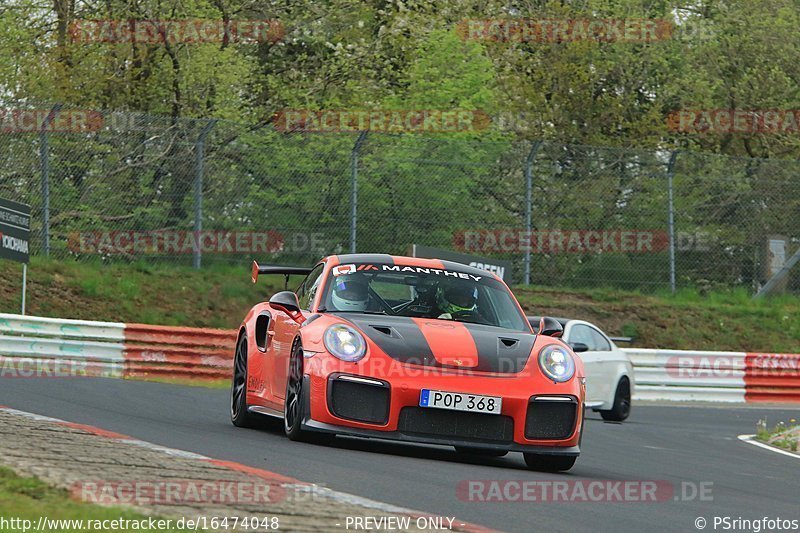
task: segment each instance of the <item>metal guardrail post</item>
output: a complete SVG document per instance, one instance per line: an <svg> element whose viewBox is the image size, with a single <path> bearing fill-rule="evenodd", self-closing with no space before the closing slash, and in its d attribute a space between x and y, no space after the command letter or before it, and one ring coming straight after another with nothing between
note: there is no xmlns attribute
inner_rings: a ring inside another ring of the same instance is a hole
<svg viewBox="0 0 800 533"><path fill-rule="evenodd" d="M772 276L758 292L754 295L753 299L758 299L770 293L774 288L778 284L787 276L789 272L800 260L800 250L798 250L789 258L781 269Z"/></svg>
<svg viewBox="0 0 800 533"><path fill-rule="evenodd" d="M200 236L202 229L202 214L204 161L204 150L205 140L210 131L218 121L215 119L209 121L201 131L195 145L195 173L194 196L194 234L195 246L193 252L193 265L195 269L201 269L201 264L202 252L200 246Z"/></svg>
<svg viewBox="0 0 800 533"><path fill-rule="evenodd" d="M367 131L360 132L351 152L351 193L350 248L350 253L356 253L357 231L357 214L358 210L357 206L358 172L358 158L360 149L368 133Z"/></svg>
<svg viewBox="0 0 800 533"><path fill-rule="evenodd" d="M42 199L43 203L42 210L42 236L44 257L49 257L50 253L50 181L49 176L50 172L49 159L49 144L47 128L63 105L61 104L55 104L43 122L39 135L40 142L39 147L40 164L42 187Z"/></svg>
<svg viewBox="0 0 800 533"><path fill-rule="evenodd" d="M533 143L527 157L525 169L526 189L525 227L526 233L529 237L529 246L526 247L524 259L524 284L529 286L530 282L531 260L530 239L532 228L532 169L536 155L542 144L541 140Z"/></svg>
<svg viewBox="0 0 800 533"><path fill-rule="evenodd" d="M669 243L669 266L670 284L671 292L676 293L676 268L675 245L674 205L673 182L675 164L679 151L676 150L671 153L667 168L668 192L668 221Z"/></svg>

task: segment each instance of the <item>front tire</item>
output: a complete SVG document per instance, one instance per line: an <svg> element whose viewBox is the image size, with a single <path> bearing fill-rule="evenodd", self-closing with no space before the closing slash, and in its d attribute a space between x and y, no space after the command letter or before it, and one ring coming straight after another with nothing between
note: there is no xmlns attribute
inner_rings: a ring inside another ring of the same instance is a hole
<svg viewBox="0 0 800 533"><path fill-rule="evenodd" d="M599 411L602 418L607 421L612 421L621 422L625 420L629 417L631 408L631 391L629 379L624 375L619 382L615 393L614 402L610 410L601 410Z"/></svg>
<svg viewBox="0 0 800 533"><path fill-rule="evenodd" d="M573 467L577 459L577 456L567 456L551 455L531 453L523 453L524 459L529 469L544 472L560 472L567 471Z"/></svg>
<svg viewBox="0 0 800 533"><path fill-rule="evenodd" d="M248 347L246 333L242 333L237 344L234 356L234 365L231 389L231 422L237 427L253 428L257 425L254 416L248 412L246 400L248 375L247 360Z"/></svg>
<svg viewBox="0 0 800 533"><path fill-rule="evenodd" d="M302 423L306 408L306 398L303 386L303 351L299 339L295 344L290 361L284 405L284 428L286 436L292 441L307 442L322 444L330 443L336 435L312 432L302 429Z"/></svg>
<svg viewBox="0 0 800 533"><path fill-rule="evenodd" d="M302 348L299 342L296 342L290 360L286 391L284 405L284 428L286 436L293 441L299 441L303 440L304 432L301 427L304 408L303 375L303 361Z"/></svg>

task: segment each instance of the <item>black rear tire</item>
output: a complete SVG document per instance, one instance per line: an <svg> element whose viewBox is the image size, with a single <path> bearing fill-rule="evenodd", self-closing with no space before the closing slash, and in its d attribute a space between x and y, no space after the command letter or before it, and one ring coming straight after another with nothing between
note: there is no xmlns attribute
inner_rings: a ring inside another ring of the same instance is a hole
<svg viewBox="0 0 800 533"><path fill-rule="evenodd" d="M486 457L502 457L508 454L508 450L496 450L484 448L467 446L454 446L457 453L476 455Z"/></svg>
<svg viewBox="0 0 800 533"><path fill-rule="evenodd" d="M253 414L249 413L246 401L248 373L247 362L247 338L246 333L242 333L237 344L234 357L234 365L231 389L231 422L237 427L252 428L257 427L258 421Z"/></svg>
<svg viewBox="0 0 800 533"><path fill-rule="evenodd" d="M566 471L572 468L577 460L577 456L567 456L551 455L531 453L523 453L526 464L529 469L544 472L559 472Z"/></svg>
<svg viewBox="0 0 800 533"><path fill-rule="evenodd" d="M613 404L612 409L599 411L602 418L607 421L612 421L621 422L625 420L629 417L631 409L631 391L629 379L624 375L618 383Z"/></svg>

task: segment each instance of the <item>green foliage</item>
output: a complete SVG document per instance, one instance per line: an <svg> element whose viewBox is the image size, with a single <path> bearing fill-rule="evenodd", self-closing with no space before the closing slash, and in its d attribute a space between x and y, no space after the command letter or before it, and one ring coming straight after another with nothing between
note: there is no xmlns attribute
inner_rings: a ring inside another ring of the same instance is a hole
<svg viewBox="0 0 800 533"><path fill-rule="evenodd" d="M797 419L790 419L788 423L781 421L771 428L768 427L766 418L758 421L757 426L756 439L763 442L782 449L797 453L800 442L800 425L797 425Z"/></svg>
<svg viewBox="0 0 800 533"><path fill-rule="evenodd" d="M31 521L34 525L42 515L52 520L96 520L101 521L119 519L134 521L148 520L146 516L126 508L87 504L72 499L66 490L53 488L35 478L17 476L10 469L0 468L0 513L5 517L12 517ZM73 527L66 527L58 530L65 533L76 533L86 529L77 529ZM176 532L181 530L171 528L165 531ZM126 529L118 531L134 531Z"/></svg>
<svg viewBox="0 0 800 533"><path fill-rule="evenodd" d="M127 1L38 3L31 0L8 0L0 6L0 91L7 106L49 107L53 102L67 102L72 107L150 113L123 127L86 135L50 135L53 252L63 257L75 252L67 245L74 232L122 228L192 230L196 141L208 118L221 119L206 140L204 228L275 230L288 234L318 232L318 251L280 255L284 262L306 262L322 253L335 253L348 249L352 133L291 135L269 129L272 114L283 109L472 109L494 117L488 131L396 136L370 134L359 156L359 249L403 253L412 242L450 248L454 232L472 228L520 228L525 214L524 168L533 140L550 140L537 154L533 174L533 226L536 231L634 228L662 231L666 224L666 166L671 150L682 149L674 170L676 221L679 232L708 235L706 248L679 251L678 284L708 290L731 285L754 287L765 279L764 240L771 233L797 238L798 164L784 159L800 159L800 137L791 134L691 135L669 130L668 114L683 109L800 109L799 13L793 0L707 0L696 5L676 0L610 0L517 2L460 0L413 0L401 2L200 0L132 3ZM70 40L69 27L77 21L96 19L199 19L274 19L286 29L283 40L257 43L83 43ZM469 40L458 30L465 19L664 19L673 25L672 37L649 42ZM601 281L628 289L651 289L668 283L667 254L663 247L656 254L534 256L533 282L585 287ZM40 212L38 140L34 135L0 135L0 194L29 201ZM696 156L696 149L737 158ZM631 279L628 272L647 272L643 279Z"/></svg>

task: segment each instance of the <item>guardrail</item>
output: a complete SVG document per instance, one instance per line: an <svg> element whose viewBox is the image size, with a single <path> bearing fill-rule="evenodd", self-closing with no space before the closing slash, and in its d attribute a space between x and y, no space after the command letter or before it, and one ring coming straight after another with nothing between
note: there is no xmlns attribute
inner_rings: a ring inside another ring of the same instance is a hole
<svg viewBox="0 0 800 533"><path fill-rule="evenodd" d="M684 350L634 349L623 349L630 357L633 363L636 383L634 399L646 400L732 402L785 402L800 403L800 354L747 353L743 352L711 352Z"/></svg>
<svg viewBox="0 0 800 533"><path fill-rule="evenodd" d="M84 375L115 377L138 377L151 376L205 378L212 379L229 377L231 373L233 349L236 332L231 330L192 328L46 318L6 314L0 314L0 376L61 376Z"/></svg>
<svg viewBox="0 0 800 533"><path fill-rule="evenodd" d="M184 377L214 379L230 377L236 330L227 330L71 320L0 314L0 376L19 375L94 375L114 377ZM624 350L633 361L635 376L635 399L646 400L731 402L800 402L800 355L717 351L713 352L630 348Z"/></svg>

